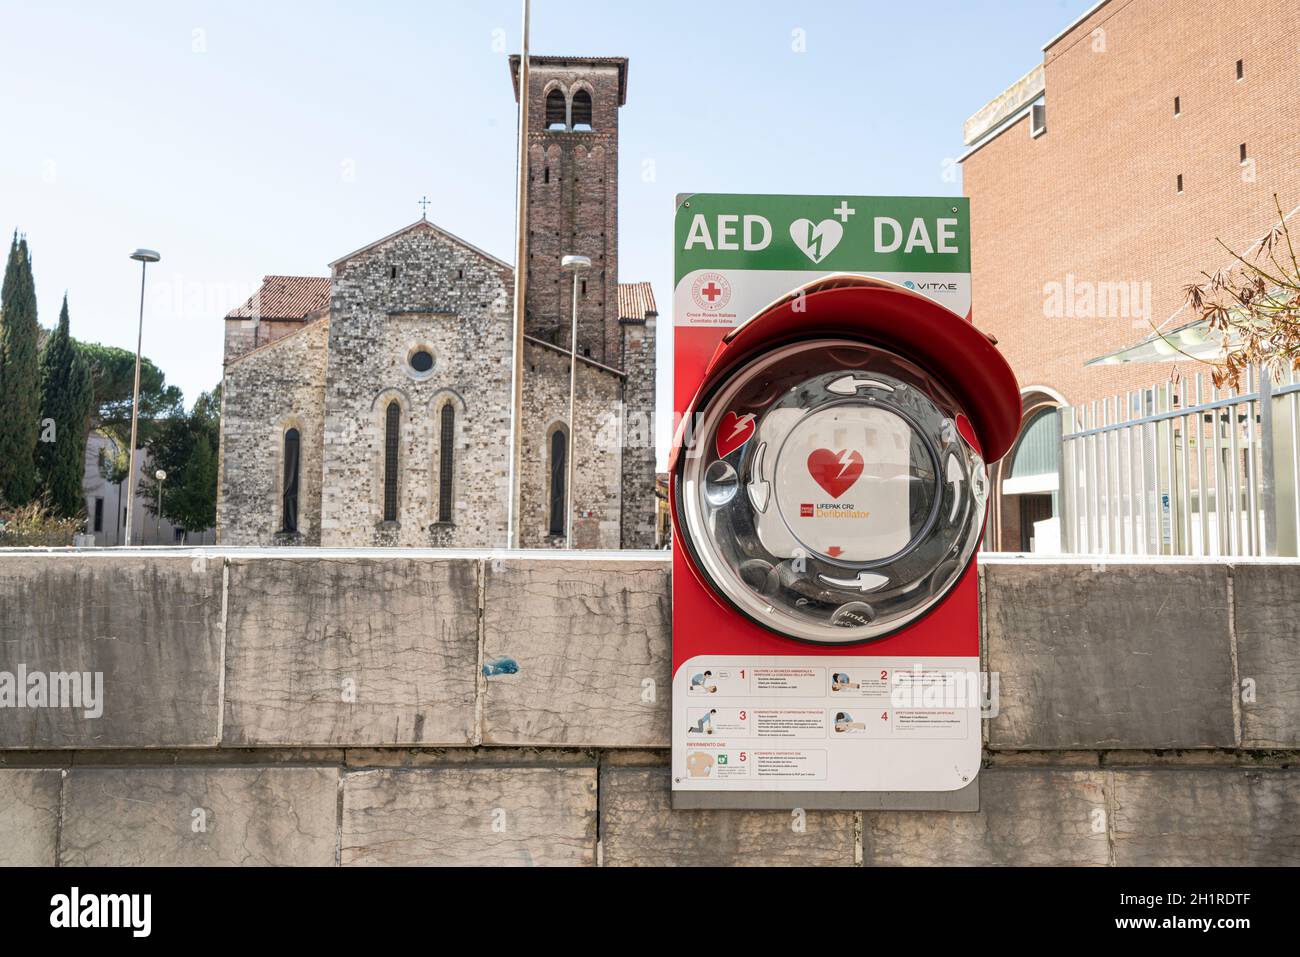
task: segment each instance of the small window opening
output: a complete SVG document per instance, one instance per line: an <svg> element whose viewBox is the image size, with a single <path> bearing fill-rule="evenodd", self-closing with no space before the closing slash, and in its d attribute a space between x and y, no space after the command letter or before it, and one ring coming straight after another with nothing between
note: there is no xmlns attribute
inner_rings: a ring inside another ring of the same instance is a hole
<svg viewBox="0 0 1300 957"><path fill-rule="evenodd" d="M1238 59L1235 66L1236 72L1236 79L1241 81L1244 77L1244 63L1242 59Z"/></svg>
<svg viewBox="0 0 1300 957"><path fill-rule="evenodd" d="M432 355L428 350L420 349L410 354L409 363L413 371L417 373L425 373L431 370L434 364L434 359Z"/></svg>
<svg viewBox="0 0 1300 957"><path fill-rule="evenodd" d="M592 119L592 102L590 94L585 90L579 90L573 95L572 110L572 130L577 131L589 131L593 130Z"/></svg>
<svg viewBox="0 0 1300 957"><path fill-rule="evenodd" d="M1239 162L1243 164L1247 162L1247 147L1245 143L1239 145Z"/></svg>
<svg viewBox="0 0 1300 957"><path fill-rule="evenodd" d="M1031 125L1030 129L1032 138L1043 134L1046 130L1046 107L1045 103L1036 103L1031 108Z"/></svg>
<svg viewBox="0 0 1300 957"><path fill-rule="evenodd" d="M581 279L580 285L581 295L585 297L587 290L587 283L586 279Z"/></svg>
<svg viewBox="0 0 1300 957"><path fill-rule="evenodd" d="M385 522L395 522L397 518L399 440L401 410L397 401L391 401L386 410L383 489L383 518Z"/></svg>
<svg viewBox="0 0 1300 957"><path fill-rule="evenodd" d="M395 280L398 276L398 266L394 265L390 267L390 278Z"/></svg>
<svg viewBox="0 0 1300 957"><path fill-rule="evenodd" d="M567 478L567 437L562 429L558 429L552 434L550 453L550 492L548 532L552 535L561 535L565 533L567 522L566 508L567 502L565 483Z"/></svg>
<svg viewBox="0 0 1300 957"><path fill-rule="evenodd" d="M439 488L438 521L444 523L452 522L455 418L455 410L450 402L443 407L440 416Z"/></svg>
<svg viewBox="0 0 1300 957"><path fill-rule="evenodd" d="M283 439L283 469L282 516L281 531L288 533L296 533L298 529L299 486L300 474L300 431L294 427L285 432Z"/></svg>
<svg viewBox="0 0 1300 957"><path fill-rule="evenodd" d="M1176 190L1179 194L1183 192L1183 174L1178 174L1176 178Z"/></svg>
<svg viewBox="0 0 1300 957"><path fill-rule="evenodd" d="M1180 97L1175 96L1174 101L1174 115L1177 116L1181 115L1181 108Z"/></svg>
<svg viewBox="0 0 1300 957"><path fill-rule="evenodd" d="M567 130L566 104L563 92L557 88L551 90L545 100L545 129L550 130Z"/></svg>

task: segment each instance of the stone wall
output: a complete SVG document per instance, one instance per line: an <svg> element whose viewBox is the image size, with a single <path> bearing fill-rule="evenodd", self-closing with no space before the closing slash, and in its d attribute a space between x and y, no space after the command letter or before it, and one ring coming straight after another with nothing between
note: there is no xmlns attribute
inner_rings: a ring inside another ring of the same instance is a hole
<svg viewBox="0 0 1300 957"><path fill-rule="evenodd" d="M620 549L620 522L622 515L622 458L626 453L620 443L623 380L617 372L579 359L574 417L578 425L576 441L570 440L569 451L574 457L574 541L577 548ZM556 429L566 430L570 380L570 356L554 347L531 340L526 343L522 429L520 539L524 547L564 547L564 535L550 535L551 441Z"/></svg>
<svg viewBox="0 0 1300 957"><path fill-rule="evenodd" d="M219 544L229 545L270 544L280 539L289 544L316 545L321 544L321 495L323 415L329 331L328 319L303 327L271 348L260 348L227 365L223 381L217 519ZM284 470L284 435L292 427L300 432L298 535L281 535Z"/></svg>
<svg viewBox="0 0 1300 957"><path fill-rule="evenodd" d="M327 546L403 545L476 546L505 542L506 457L498 437L508 433L510 358L510 268L426 223L420 223L335 264L329 349L330 361L325 398L324 487L321 543ZM438 457L441 408L450 401L458 418L452 524L438 525ZM383 457L386 408L394 400L401 409L397 522L383 521ZM427 376L414 374L407 359L418 346L431 351L435 363Z"/></svg>
<svg viewBox="0 0 1300 957"><path fill-rule="evenodd" d="M654 436L656 317L651 314L643 324L628 320L623 323L623 367L627 370L623 391L624 422L623 427L621 548L653 548L656 542L655 525L657 506L655 491L655 470L656 466Z"/></svg>
<svg viewBox="0 0 1300 957"><path fill-rule="evenodd" d="M0 671L101 671L105 690L102 716L57 708L0 710L0 864L827 864L1300 864L1300 660L1295 610L1300 562L1120 562L989 559L981 572L986 667L1000 675L1000 711L986 723L979 812L672 811L668 785L670 614L666 553L344 552L199 549L141 555L106 552L0 552Z"/></svg>

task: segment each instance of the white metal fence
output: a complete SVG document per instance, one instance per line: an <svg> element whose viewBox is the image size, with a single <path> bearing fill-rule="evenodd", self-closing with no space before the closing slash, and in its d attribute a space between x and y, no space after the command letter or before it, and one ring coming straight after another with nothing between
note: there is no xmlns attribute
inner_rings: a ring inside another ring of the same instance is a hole
<svg viewBox="0 0 1300 957"><path fill-rule="evenodd" d="M1300 466L1300 384L1294 371L1280 384L1252 369L1242 392L1217 389L1202 375L1061 411L1061 545L1063 552L1087 554L1239 556L1296 555L1300 531Z"/></svg>

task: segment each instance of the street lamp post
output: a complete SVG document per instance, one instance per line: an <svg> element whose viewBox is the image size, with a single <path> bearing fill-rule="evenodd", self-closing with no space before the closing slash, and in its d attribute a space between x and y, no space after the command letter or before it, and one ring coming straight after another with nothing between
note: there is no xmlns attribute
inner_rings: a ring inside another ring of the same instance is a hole
<svg viewBox="0 0 1300 957"><path fill-rule="evenodd" d="M530 55L529 51L530 1L522 0L521 52L518 79L518 109L516 243L514 271L510 435L509 442L507 516L507 548L519 548L521 540L521 495L523 382L528 262L528 146L530 87Z"/></svg>
<svg viewBox="0 0 1300 957"><path fill-rule="evenodd" d="M571 360L568 417L569 438L567 452L567 471L565 487L567 498L566 525L566 548L573 549L574 502L575 498L574 482L575 442L576 437L575 418L578 317L578 287L580 274L591 267L590 257L575 255L567 255L562 258L562 270L573 272L572 313L570 346Z"/></svg>
<svg viewBox="0 0 1300 957"><path fill-rule="evenodd" d="M163 501L163 484L166 480L167 474L162 468L155 471L155 478L158 483L158 494L156 524L156 535L157 543L161 545L161 516Z"/></svg>
<svg viewBox="0 0 1300 957"><path fill-rule="evenodd" d="M140 304L133 393L129 457L129 470L127 481L126 525L124 543L127 547L131 545L133 508L136 482L136 469L138 414L141 370L141 358L145 276L148 263L160 261L160 254L153 250L141 248L132 253L130 258L140 262L142 266Z"/></svg>

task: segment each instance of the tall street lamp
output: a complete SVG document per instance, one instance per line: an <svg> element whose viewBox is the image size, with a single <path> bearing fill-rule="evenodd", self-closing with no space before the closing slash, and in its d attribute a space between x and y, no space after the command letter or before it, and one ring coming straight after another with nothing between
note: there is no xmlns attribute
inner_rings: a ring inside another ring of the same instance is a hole
<svg viewBox="0 0 1300 957"><path fill-rule="evenodd" d="M573 549L574 515L574 472L576 428L575 420L576 380L577 373L576 356L578 325L578 301L579 275L592 267L590 257L575 255L567 255L562 258L562 270L573 272L572 313L570 346L571 360L568 416L569 438L567 452L567 471L565 487L567 496L566 533L566 548Z"/></svg>
<svg viewBox="0 0 1300 957"><path fill-rule="evenodd" d="M518 79L516 251L514 272L510 434L508 467L507 532L507 548L519 548L521 540L521 484L523 381L528 263L528 189L529 171L528 148L530 90L530 55L529 51L530 1L522 0L522 37Z"/></svg>
<svg viewBox="0 0 1300 957"><path fill-rule="evenodd" d="M164 469L158 469L155 473L155 478L158 483L158 493L156 524L156 535L157 543L161 545L161 514L163 502L163 484L168 476Z"/></svg>
<svg viewBox="0 0 1300 957"><path fill-rule="evenodd" d="M148 263L160 262L160 254L153 250L141 248L132 253L130 258L142 263L140 304L135 367L130 437L129 464L124 545L130 546L132 534L132 517L136 483L138 410L140 386L143 315L145 288L145 274Z"/></svg>

